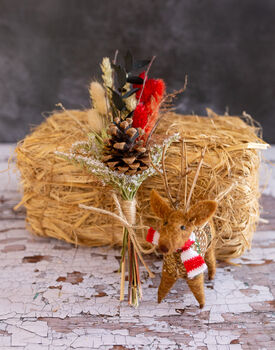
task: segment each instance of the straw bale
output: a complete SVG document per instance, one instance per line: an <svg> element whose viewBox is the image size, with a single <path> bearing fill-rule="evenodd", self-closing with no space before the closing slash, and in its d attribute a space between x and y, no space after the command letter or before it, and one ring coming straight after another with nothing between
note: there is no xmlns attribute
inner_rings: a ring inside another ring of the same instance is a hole
<svg viewBox="0 0 275 350"><path fill-rule="evenodd" d="M111 195L111 188L103 187L101 183L85 170L54 155L55 150L68 151L72 143L78 140L86 140L90 127L87 111L72 110L54 113L22 141L18 145L16 149L18 167L21 173L23 197L17 207L24 205L27 211L26 220L28 228L36 235L53 237L77 244L90 246L113 245L121 245L122 235L121 225L109 217L87 211L78 207L79 203L100 207L107 210L115 210ZM199 199L219 199L219 207L214 219L217 235L216 254L219 259L225 260L239 256L250 246L259 216L259 205L258 172L260 161L259 150L268 146L257 135L259 130L249 117L245 122L243 118L228 116L219 116L208 110L209 117L187 116L169 113L163 118L157 130L158 134L172 134L178 131L184 139L187 151L188 165L191 170L187 178L187 194L190 190L202 150L206 146L207 148L200 174L192 196L191 204ZM162 180L156 175L146 180L140 189L138 195L138 224L149 225L157 228L158 220L150 210L149 195L153 187L165 196ZM179 184L180 161L180 143L175 143L169 148L166 159L169 182L174 196ZM139 229L137 233L141 245L148 247L145 240L146 230ZM184 187L181 196L184 197Z"/></svg>

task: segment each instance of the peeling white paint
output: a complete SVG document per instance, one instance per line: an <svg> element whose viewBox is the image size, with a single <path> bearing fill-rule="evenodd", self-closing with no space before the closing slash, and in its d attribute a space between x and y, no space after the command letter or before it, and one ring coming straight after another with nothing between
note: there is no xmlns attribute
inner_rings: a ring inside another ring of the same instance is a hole
<svg viewBox="0 0 275 350"><path fill-rule="evenodd" d="M198 319L198 325L225 323L223 315L254 312L251 303L273 301L273 296L267 286L256 284L248 287L244 282L235 278L232 272L239 271L241 267L230 268L229 271L218 267L215 282L206 282L206 307L202 310L197 309L193 295L189 292L185 281L178 281L172 292L163 303L157 305L156 298L157 288L147 288L153 282L147 278L143 284L145 298L138 309L130 308L126 302L119 303L119 276L114 271L118 269L117 251L99 249L99 253L91 257L90 248L80 248L76 258L69 266L56 263L57 260L69 261L74 250L64 250L56 259L53 247L55 241L49 239L47 243L43 242L39 246L36 239L29 243L27 252L9 252L9 261L15 259L19 260L32 254L50 256L52 261L41 261L34 264L30 263L7 265L5 259L0 259L0 267L4 267L0 286L1 294L0 313L8 318L0 328L11 335L0 335L1 346L12 346L32 349L39 344L40 348L69 346L74 349L82 348L107 349L116 344L126 347L150 346L150 349L158 349L160 345L172 349L177 347L177 343L172 337L186 338L185 345L189 349L203 346L221 348L225 346L229 349L240 349L240 344L230 344L231 341L239 337L240 331L216 331L206 328L200 330L186 327L186 317ZM72 319L76 317L84 318L84 324L68 326L64 320L64 326L69 328L67 332L56 331L54 326L45 320L39 321L38 317L60 320ZM84 276L82 282L74 285L66 282L55 282L59 277L79 270ZM102 323L108 328L90 328L86 317L100 317ZM183 310L185 316L184 325L170 323L167 317L174 321L180 317L179 310ZM20 283L13 289L5 288L17 276ZM17 230L16 236L28 236L28 232ZM210 312L206 320L200 320L200 314ZM253 288L254 293L246 295L241 291ZM108 295L96 297L99 293L98 288ZM124 328L123 324L131 325L131 329ZM250 259L250 252L244 258ZM140 330L146 328L146 335ZM11 236L8 231L5 236ZM134 330L134 335L128 332ZM254 256L258 250L254 249ZM99 265L101 272L97 271Z"/></svg>
<svg viewBox="0 0 275 350"><path fill-rule="evenodd" d="M218 267L215 281L205 283L206 303L204 309L200 310L185 281L178 281L163 303L157 305L156 298L162 263L153 256L146 258L156 275L156 280L150 280L142 267L144 297L138 309L129 307L127 301L119 303L120 276L115 272L119 266L119 249L93 248L79 247L76 253L74 246L51 239L31 236L24 228L24 221L18 216L16 220L0 220L0 251L10 244L25 245L26 250L0 252L0 349L40 350L91 349L112 349L115 344L125 349L197 349L201 347L205 349L226 349L230 350L249 349L244 345L252 339L255 346L268 349L275 348L274 333L274 289L275 231L264 231L256 233L253 249L242 257L233 261L241 266ZM9 193L0 188L0 193L8 198L9 203L16 202L20 196L15 192L16 182L14 177L9 182ZM66 280L67 276L76 272L82 276L77 284L73 284ZM39 256L48 257L35 263L23 262L25 257ZM11 209L7 209L8 218L12 217ZM5 174L5 185L9 179ZM246 319L250 322L247 328ZM5 211L5 206L2 211L2 216Z"/></svg>

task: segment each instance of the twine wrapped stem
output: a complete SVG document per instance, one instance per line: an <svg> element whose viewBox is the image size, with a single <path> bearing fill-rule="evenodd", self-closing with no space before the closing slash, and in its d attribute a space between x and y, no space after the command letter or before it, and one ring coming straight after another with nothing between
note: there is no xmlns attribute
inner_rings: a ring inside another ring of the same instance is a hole
<svg viewBox="0 0 275 350"><path fill-rule="evenodd" d="M127 228L124 228L124 234L125 238L123 241L124 244L128 243L128 300L129 304L137 305L139 299L142 295L142 290L141 286L138 266L138 262L136 250L135 250ZM129 224L133 227L136 223L136 202L135 198L131 200L126 200L122 199L121 201L122 213L124 213L126 219ZM123 300L124 298L124 287L125 275L121 274L121 287L122 285L120 299ZM124 253L122 257L121 264L122 266L121 271L125 271L125 249L123 249Z"/></svg>
<svg viewBox="0 0 275 350"><path fill-rule="evenodd" d="M113 198L115 202L119 215L109 211L95 207L79 204L80 208L108 215L120 221L124 225L123 234L123 242L121 254L121 264L120 268L121 274L121 279L120 300L124 300L125 280L126 250L128 250L128 303L137 307L139 299L142 297L142 291L139 274L138 260L137 257L138 256L152 279L154 275L150 270L143 258L141 252L146 252L140 245L137 240L135 232L136 214L136 202L135 198L130 200L122 199L120 202L115 193L113 193Z"/></svg>

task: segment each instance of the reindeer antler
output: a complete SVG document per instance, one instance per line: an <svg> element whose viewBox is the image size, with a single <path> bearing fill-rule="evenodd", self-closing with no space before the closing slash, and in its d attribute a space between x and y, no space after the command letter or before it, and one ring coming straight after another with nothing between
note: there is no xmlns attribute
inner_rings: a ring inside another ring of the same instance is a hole
<svg viewBox="0 0 275 350"><path fill-rule="evenodd" d="M170 203L172 207L176 209L175 206L175 204L171 195L171 192L168 183L165 165L165 155L168 147L166 144L164 147L163 145L162 160L162 171L160 171L160 169L156 167L152 161L151 154L151 152L149 152L149 156L150 162L152 166L155 170L160 176L163 180L165 188L166 193Z"/></svg>
<svg viewBox="0 0 275 350"><path fill-rule="evenodd" d="M182 139L181 144L181 166L180 181L176 198L176 203L175 201L176 207L178 207L181 201L180 196L181 189L182 187L183 181L185 178L185 188L184 199L184 203L186 206L187 188L187 176L191 171L192 170L188 170L187 153L186 147L185 146L184 139Z"/></svg>
<svg viewBox="0 0 275 350"><path fill-rule="evenodd" d="M174 202L168 182L165 161L165 156L167 151L168 145L164 145L163 148L161 164L162 166L162 171L156 167L153 163L151 159L151 154L149 153L150 162L153 167L163 180L164 185L165 187L165 191L168 199L171 205L174 209L177 209L180 202L179 198L181 187L182 187L183 179L187 177L187 174L191 172L191 170L188 170L187 166L187 162L185 166L184 165L184 161L183 150L182 151L182 161L181 168L180 183L176 198ZM182 149L185 149L184 148L184 140L182 140Z"/></svg>
<svg viewBox="0 0 275 350"><path fill-rule="evenodd" d="M185 211L187 211L189 207L192 195L198 179L199 174L203 161L206 151L206 145L203 149L201 153L201 158L198 165L193 181L189 194L187 199L187 175L192 171L188 169L187 151L184 140L182 138L181 153L181 165L180 180L178 189L175 202L173 199L169 185L167 175L165 161L165 156L167 151L168 145L164 145L163 148L161 164L162 164L162 171L153 164L151 157L151 153L149 151L149 158L152 166L162 179L165 187L165 191L168 199L171 205L174 209L178 209L179 204L181 203L182 199L180 199L180 194L182 187L184 178L185 179L184 202Z"/></svg>
<svg viewBox="0 0 275 350"><path fill-rule="evenodd" d="M194 178L193 181L188 197L187 202L185 208L186 212L188 210L190 203L191 198L193 193L193 191L195 187L199 174L204 158L206 152L206 148L208 148L205 146L201 153L201 158L197 168L197 170Z"/></svg>
<svg viewBox="0 0 275 350"><path fill-rule="evenodd" d="M171 204L174 209L176 209L175 204L172 197L170 189L168 183L167 175L166 171L165 162L165 156L168 146L166 145L165 144L162 156L162 163L163 177L166 193Z"/></svg>

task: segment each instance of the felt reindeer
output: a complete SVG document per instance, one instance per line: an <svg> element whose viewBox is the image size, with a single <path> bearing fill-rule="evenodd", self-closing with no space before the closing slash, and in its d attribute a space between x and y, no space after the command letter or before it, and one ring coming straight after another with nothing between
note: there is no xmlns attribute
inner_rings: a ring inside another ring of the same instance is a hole
<svg viewBox="0 0 275 350"><path fill-rule="evenodd" d="M188 207L193 190L195 186L203 159L205 151L204 149L185 208L178 209L179 203L173 201L167 181L167 177L165 172L164 157L162 164L163 171L158 173L163 177L167 195L170 201L170 205L159 195L157 191L152 190L150 199L151 207L156 216L162 220L160 230L156 231L152 228L148 229L147 241L158 246L159 250L163 253L163 264L161 280L158 291L158 302L160 303L170 290L178 278L186 279L188 285L199 304L201 309L205 304L204 285L204 271L208 266L208 276L210 280L214 278L216 270L216 262L214 250L214 244L215 230L211 219L217 208L217 202L212 200L203 200L199 201L189 208ZM184 173L182 167L182 178L188 174L187 168ZM178 188L180 192L181 184Z"/></svg>

